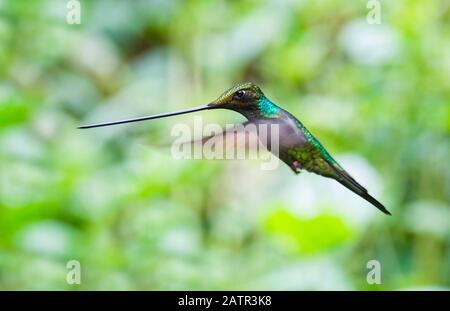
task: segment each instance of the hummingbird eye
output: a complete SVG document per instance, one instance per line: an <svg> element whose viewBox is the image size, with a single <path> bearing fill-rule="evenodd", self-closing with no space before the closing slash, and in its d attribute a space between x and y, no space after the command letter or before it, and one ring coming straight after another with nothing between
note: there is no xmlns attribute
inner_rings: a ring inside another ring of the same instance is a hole
<svg viewBox="0 0 450 311"><path fill-rule="evenodd" d="M239 91L235 92L234 97L236 99L242 99L244 97L245 93L245 91L243 90L237 90Z"/></svg>

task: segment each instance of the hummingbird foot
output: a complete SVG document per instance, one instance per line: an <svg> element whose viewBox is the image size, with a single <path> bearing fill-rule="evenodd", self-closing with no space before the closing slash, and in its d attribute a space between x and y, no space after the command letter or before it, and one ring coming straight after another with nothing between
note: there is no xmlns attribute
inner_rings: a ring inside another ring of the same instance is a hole
<svg viewBox="0 0 450 311"><path fill-rule="evenodd" d="M298 161L294 161L291 165L291 167L297 174L300 173L300 172L302 168L302 166L300 162Z"/></svg>

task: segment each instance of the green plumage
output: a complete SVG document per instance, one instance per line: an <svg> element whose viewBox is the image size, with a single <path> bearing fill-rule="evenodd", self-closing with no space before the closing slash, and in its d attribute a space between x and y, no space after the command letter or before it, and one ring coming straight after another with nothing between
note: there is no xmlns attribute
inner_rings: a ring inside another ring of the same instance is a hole
<svg viewBox="0 0 450 311"><path fill-rule="evenodd" d="M279 108L269 100L265 97L262 97L258 102L258 109L261 114L265 117L271 117L279 111Z"/></svg>
<svg viewBox="0 0 450 311"><path fill-rule="evenodd" d="M368 193L368 191L346 172L328 152L324 147L300 121L290 113L282 109L268 99L258 88L256 91L260 96L257 101L257 115L247 114L251 118L269 119L268 123L274 123L275 119L284 121L278 123L283 127L289 127L291 123L297 130L296 134L298 143L294 143L289 146L283 145L283 136L291 131L281 129L280 136L281 146L280 157L285 163L289 165L294 172L298 174L303 169L318 174L322 176L334 179L355 193L367 200L380 210L386 214L390 214L385 207Z"/></svg>
<svg viewBox="0 0 450 311"><path fill-rule="evenodd" d="M291 166L297 174L302 168L325 177L333 178L346 187L355 193L359 195L371 203L380 210L386 214L391 215L389 211L378 201L369 194L367 190L354 179L334 160L323 146L303 125L300 121L296 120L299 128L306 138L308 142L301 147L296 147L288 148L286 152L292 163L298 163L298 166Z"/></svg>

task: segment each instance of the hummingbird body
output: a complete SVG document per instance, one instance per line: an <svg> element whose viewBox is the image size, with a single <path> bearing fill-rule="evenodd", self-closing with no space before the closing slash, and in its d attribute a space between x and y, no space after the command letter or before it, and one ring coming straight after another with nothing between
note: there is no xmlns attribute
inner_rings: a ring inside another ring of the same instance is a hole
<svg viewBox="0 0 450 311"><path fill-rule="evenodd" d="M79 128L87 128L118 124L152 119L209 109L227 109L236 111L246 117L249 123L255 124L258 130L260 125L267 125L268 133L268 140L262 142L269 150L277 156L297 174L304 170L329 178L334 179L375 206L384 213L390 215L389 211L378 201L369 194L367 190L348 174L327 151L323 146L296 117L272 102L265 96L258 86L252 83L242 83L234 86L223 93L219 98L207 105L182 111L134 119L84 126ZM275 133L271 133L272 125L278 125L278 137L272 137ZM271 141L278 138L278 150L272 150Z"/></svg>
<svg viewBox="0 0 450 311"><path fill-rule="evenodd" d="M277 124L279 132L278 157L285 163L297 174L303 169L307 170L326 177L334 177L332 165L339 167L336 161L333 159L322 145L297 118L287 111L279 107L264 96L261 100L262 104L258 104L258 111L250 113L243 113L250 123L258 125L262 124L266 125L269 130L268 137L272 138L271 129L270 125ZM270 145L268 145L268 149L271 150ZM269 144L271 139L268 139Z"/></svg>

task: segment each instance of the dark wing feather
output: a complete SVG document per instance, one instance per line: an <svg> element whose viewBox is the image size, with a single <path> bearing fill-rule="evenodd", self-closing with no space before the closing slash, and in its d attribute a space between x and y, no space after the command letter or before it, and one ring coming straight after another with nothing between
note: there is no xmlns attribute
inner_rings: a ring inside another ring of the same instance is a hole
<svg viewBox="0 0 450 311"><path fill-rule="evenodd" d="M300 162L303 168L309 171L325 177L333 178L350 190L363 198L369 202L385 214L391 215L389 211L377 200L370 195L367 190L362 186L337 163L320 144L316 145L311 143L305 147L293 149L290 153L293 159Z"/></svg>
<svg viewBox="0 0 450 311"><path fill-rule="evenodd" d="M357 182L344 170L339 167L335 169L337 176L336 180L349 189L363 198L369 202L381 211L388 215L392 215L380 202L370 195L366 189ZM335 165L331 164L332 167L335 167Z"/></svg>

